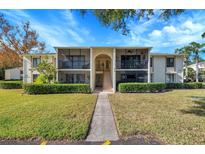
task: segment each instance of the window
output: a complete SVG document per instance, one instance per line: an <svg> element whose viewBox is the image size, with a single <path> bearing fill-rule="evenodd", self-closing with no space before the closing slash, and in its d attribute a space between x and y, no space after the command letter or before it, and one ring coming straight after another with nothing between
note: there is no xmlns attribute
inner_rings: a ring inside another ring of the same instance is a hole
<svg viewBox="0 0 205 154"><path fill-rule="evenodd" d="M33 82L35 82L37 78L39 75L40 74L33 74Z"/></svg>
<svg viewBox="0 0 205 154"><path fill-rule="evenodd" d="M150 67L152 67L153 63L153 58L150 58Z"/></svg>
<svg viewBox="0 0 205 154"><path fill-rule="evenodd" d="M150 81L153 82L153 74L150 74Z"/></svg>
<svg viewBox="0 0 205 154"><path fill-rule="evenodd" d="M167 74L166 82L169 83L174 83L175 81L175 75L173 74Z"/></svg>
<svg viewBox="0 0 205 154"><path fill-rule="evenodd" d="M66 61L63 61L63 68L67 68L78 69L82 69L84 67L85 63L85 56L75 55L71 55L73 56L67 56L66 55L67 59Z"/></svg>
<svg viewBox="0 0 205 154"><path fill-rule="evenodd" d="M74 83L85 83L85 75L83 74L76 74L76 82Z"/></svg>
<svg viewBox="0 0 205 154"><path fill-rule="evenodd" d="M37 67L38 65L39 63L40 65L41 59L39 58L33 58L33 67Z"/></svg>
<svg viewBox="0 0 205 154"><path fill-rule="evenodd" d="M167 67L174 67L174 58L167 58Z"/></svg>
<svg viewBox="0 0 205 154"><path fill-rule="evenodd" d="M125 73L121 74L121 81L134 82L136 79L136 73L130 73L124 74Z"/></svg>
<svg viewBox="0 0 205 154"><path fill-rule="evenodd" d="M127 72L128 71L124 72L121 72L117 73L117 79L120 74L120 77L117 82L147 82L147 72L143 71L131 72L132 71Z"/></svg>
<svg viewBox="0 0 205 154"><path fill-rule="evenodd" d="M69 83L85 83L85 74L66 74L66 82Z"/></svg>
<svg viewBox="0 0 205 154"><path fill-rule="evenodd" d="M138 64L140 64L140 55L122 55L121 58L121 68L124 69L136 69Z"/></svg>

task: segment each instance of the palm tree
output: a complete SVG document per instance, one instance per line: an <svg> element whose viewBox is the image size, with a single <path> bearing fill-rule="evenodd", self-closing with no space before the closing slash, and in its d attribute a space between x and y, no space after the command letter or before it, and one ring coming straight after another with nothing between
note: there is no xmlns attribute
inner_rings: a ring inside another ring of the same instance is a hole
<svg viewBox="0 0 205 154"><path fill-rule="evenodd" d="M204 53L205 53L205 48L204 50L205 44L205 43L200 44L200 43L195 42L191 42L187 47L188 50L190 51L194 61L195 61L196 65L196 82L198 82L198 77L199 71L198 64L201 58L201 54Z"/></svg>
<svg viewBox="0 0 205 154"><path fill-rule="evenodd" d="M190 59L191 53L188 47L186 46L185 46L181 48L177 48L175 51L175 53L184 55L184 61L185 73L185 77L187 81L188 78L188 66L190 63Z"/></svg>

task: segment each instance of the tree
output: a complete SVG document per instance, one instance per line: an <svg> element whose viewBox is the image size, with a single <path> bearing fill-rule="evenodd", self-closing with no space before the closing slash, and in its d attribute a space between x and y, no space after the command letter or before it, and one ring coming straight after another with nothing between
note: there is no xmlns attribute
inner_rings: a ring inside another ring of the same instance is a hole
<svg viewBox="0 0 205 154"><path fill-rule="evenodd" d="M43 84L48 83L48 82L44 74L40 74L35 81L36 84Z"/></svg>
<svg viewBox="0 0 205 154"><path fill-rule="evenodd" d="M205 39L205 32L201 35L203 39L204 37Z"/></svg>
<svg viewBox="0 0 205 154"><path fill-rule="evenodd" d="M48 83L52 83L50 82L55 79L56 73L56 69L53 63L50 63L46 60L42 60L42 62L37 66L37 70L41 75L42 73Z"/></svg>
<svg viewBox="0 0 205 154"><path fill-rule="evenodd" d="M107 27L111 27L113 30L117 31L121 31L123 35L128 35L130 30L128 24L129 26L128 20L136 22L140 20L141 19L147 19L147 20L151 19L154 15L158 15L158 18L165 20L168 20L171 16L175 16L180 14L185 10L177 9L162 9L158 11L158 12L152 9L141 9L137 10L131 9L100 9L95 10L89 10L90 12L95 15L102 24L103 25ZM84 16L88 11L88 10L81 10L81 14Z"/></svg>
<svg viewBox="0 0 205 154"><path fill-rule="evenodd" d="M185 73L185 77L187 81L188 78L188 65L192 64L191 63L191 60L190 59L191 53L189 49L189 47L185 46L186 47L178 48L175 50L175 53L184 55L184 61Z"/></svg>
<svg viewBox="0 0 205 154"><path fill-rule="evenodd" d="M196 82L198 82L199 75L199 71L198 64L200 60L201 58L202 60L201 55L203 53L205 53L205 48L204 50L205 44L205 43L200 44L200 43L195 42L191 42L187 47L188 49L191 53L194 61L195 61L196 65Z"/></svg>
<svg viewBox="0 0 205 154"><path fill-rule="evenodd" d="M189 68L187 69L188 71L187 81L189 81L193 82L195 79L195 72L193 68Z"/></svg>
<svg viewBox="0 0 205 154"><path fill-rule="evenodd" d="M40 41L39 41L37 32L31 28L31 26L29 22L25 22L21 24L23 25L12 24L5 18L3 14L0 14L0 68L4 68L17 67L22 66L22 54L26 54L36 52L43 52L45 48L45 43Z"/></svg>

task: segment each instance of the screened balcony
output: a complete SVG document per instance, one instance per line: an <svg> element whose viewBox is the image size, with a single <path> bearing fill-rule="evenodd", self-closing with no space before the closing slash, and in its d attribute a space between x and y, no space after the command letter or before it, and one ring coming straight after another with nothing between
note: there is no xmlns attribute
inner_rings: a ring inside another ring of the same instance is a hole
<svg viewBox="0 0 205 154"><path fill-rule="evenodd" d="M148 67L148 50L142 49L117 49L116 52L116 69L147 69Z"/></svg>
<svg viewBox="0 0 205 154"><path fill-rule="evenodd" d="M89 84L90 82L90 73L87 71L59 71L58 74L58 81L61 83L84 83Z"/></svg>
<svg viewBox="0 0 205 154"><path fill-rule="evenodd" d="M116 81L117 83L130 82L147 82L147 77L148 79L147 75L148 75L147 71L117 71L116 74Z"/></svg>
<svg viewBox="0 0 205 154"><path fill-rule="evenodd" d="M71 61L73 60L60 61L59 59L59 68L62 69L89 69L90 67L90 61L79 61L81 60L77 61Z"/></svg>
<svg viewBox="0 0 205 154"><path fill-rule="evenodd" d="M90 50L88 49L66 49L58 51L58 69L90 69Z"/></svg>
<svg viewBox="0 0 205 154"><path fill-rule="evenodd" d="M117 61L116 62L116 68L119 69L147 69L148 67L148 60L122 60L124 61L119 60Z"/></svg>

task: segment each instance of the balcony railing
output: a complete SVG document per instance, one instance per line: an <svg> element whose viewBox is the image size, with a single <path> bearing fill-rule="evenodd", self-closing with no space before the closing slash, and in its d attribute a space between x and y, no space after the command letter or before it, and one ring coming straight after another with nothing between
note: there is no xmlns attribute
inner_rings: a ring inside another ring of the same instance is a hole
<svg viewBox="0 0 205 154"><path fill-rule="evenodd" d="M90 69L90 61L59 61L58 64L58 69Z"/></svg>
<svg viewBox="0 0 205 154"><path fill-rule="evenodd" d="M148 67L148 60L138 61L140 60L132 60L130 61L116 61L116 68L119 69L147 69Z"/></svg>

